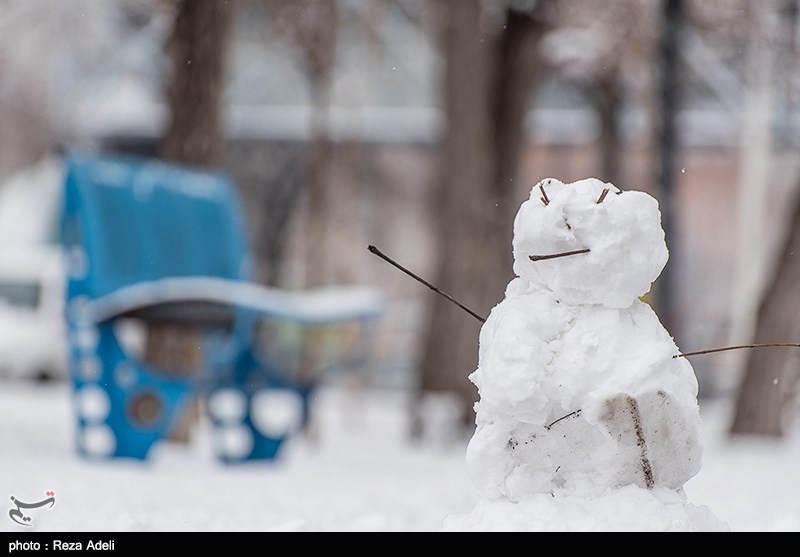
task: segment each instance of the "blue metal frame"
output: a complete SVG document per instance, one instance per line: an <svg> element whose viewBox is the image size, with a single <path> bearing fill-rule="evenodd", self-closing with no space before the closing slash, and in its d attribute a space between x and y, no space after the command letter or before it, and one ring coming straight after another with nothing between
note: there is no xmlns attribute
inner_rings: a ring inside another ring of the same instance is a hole
<svg viewBox="0 0 800 557"><path fill-rule="evenodd" d="M249 281L250 263L242 216L231 180L224 174L130 156L74 152L66 154L61 236L67 265L66 319L69 338L69 373L74 387L78 452L88 457L128 457L145 460L152 446L170 432L186 403L197 394L205 399L215 435L220 436L217 455L225 462L274 459L285 441L303 425L308 413L310 386L297 383L258 356L251 342L258 313L245 307L233 308L234 322L230 331L209 330L204 342L206 365L201 376L183 380L169 379L123 349L112 318L96 319L88 309L94 301L117 293L134 284L178 277L211 277L233 281ZM298 420L283 420L292 428L282 431L260 427L254 402L264 393L280 395L286 409L297 408ZM238 393L239 409L230 416L217 411L212 399L219 393ZM131 405L137 401L151 405L152 421L143 424L132 418Z"/></svg>

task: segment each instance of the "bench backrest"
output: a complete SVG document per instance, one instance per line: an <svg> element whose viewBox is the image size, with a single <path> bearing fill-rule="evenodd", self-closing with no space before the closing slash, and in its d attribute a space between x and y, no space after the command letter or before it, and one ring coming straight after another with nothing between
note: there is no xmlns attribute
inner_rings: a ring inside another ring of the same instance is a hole
<svg viewBox="0 0 800 557"><path fill-rule="evenodd" d="M105 295L127 285L169 277L206 276L230 279L249 279L250 265L243 217L232 182L225 174L163 163L155 159L145 159L132 156L85 153L69 153L66 159L66 176L62 235L67 246L70 295L81 294L92 298Z"/></svg>

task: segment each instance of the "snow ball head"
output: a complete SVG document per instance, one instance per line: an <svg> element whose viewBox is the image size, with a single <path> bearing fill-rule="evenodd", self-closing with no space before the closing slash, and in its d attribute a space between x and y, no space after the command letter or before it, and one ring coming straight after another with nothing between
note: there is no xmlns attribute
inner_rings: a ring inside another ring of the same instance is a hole
<svg viewBox="0 0 800 557"><path fill-rule="evenodd" d="M666 264L668 256L658 203L652 196L640 191L623 191L593 177L567 184L555 179L545 179L532 188L530 198L522 204L515 218L513 245L515 274L531 283L551 290L560 301L571 305L598 304L612 308L626 308L647 292ZM576 251L573 255L552 258L540 257Z"/></svg>

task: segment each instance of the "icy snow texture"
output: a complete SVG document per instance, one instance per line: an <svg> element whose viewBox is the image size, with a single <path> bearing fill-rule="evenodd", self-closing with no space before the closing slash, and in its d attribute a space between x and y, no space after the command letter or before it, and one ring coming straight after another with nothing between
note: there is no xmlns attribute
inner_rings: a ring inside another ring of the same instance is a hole
<svg viewBox="0 0 800 557"><path fill-rule="evenodd" d="M696 378L688 360L674 357L680 351L649 305L640 300L663 269L668 256L657 201L645 193L621 190L592 178L566 185L552 178L536 185L516 216L513 241L515 278L508 284L504 300L493 308L479 335L479 367L469 377L479 390L480 400L476 405L476 431L466 451L470 475L483 496L471 514L449 517L445 530L507 530L725 530L725 526L706 509L687 503L682 486L700 470L702 450L697 436L700 424ZM547 255L587 248L591 251L554 259L531 261L529 255Z"/></svg>
<svg viewBox="0 0 800 557"><path fill-rule="evenodd" d="M445 519L442 531L529 532L541 531L562 532L677 532L681 531L698 532L722 532L730 530L705 506L699 506L688 503L683 493L660 487L649 490L630 485L620 488L592 498L586 498L568 494L538 494L531 496L512 506L507 501L486 499L480 500L470 515L450 515Z"/></svg>

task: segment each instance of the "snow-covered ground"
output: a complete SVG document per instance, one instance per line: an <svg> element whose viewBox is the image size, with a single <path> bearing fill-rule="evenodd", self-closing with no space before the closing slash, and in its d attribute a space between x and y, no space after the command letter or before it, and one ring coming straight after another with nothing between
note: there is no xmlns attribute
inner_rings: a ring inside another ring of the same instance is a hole
<svg viewBox="0 0 800 557"><path fill-rule="evenodd" d="M468 512L477 502L477 493L468 475L465 459L466 442L410 444L407 437L408 397L402 392L325 387L315 400L318 427L315 438L299 437L289 444L277 462L228 466L213 460L209 433L202 425L190 446L158 445L147 462L123 461L101 462L83 460L73 452L73 430L69 387L63 383L38 385L17 381L4 381L0 385L0 493L7 506L0 514L0 531L14 532L31 531L366 531L403 532L438 531L448 515ZM734 531L800 531L800 423L782 442L732 441L725 436L729 409L726 401L701 401L703 456L703 469L685 485L691 502L708 507ZM44 500L49 489L55 492L56 505L29 510L31 527L16 526L7 513L14 508L10 496L29 503Z"/></svg>

